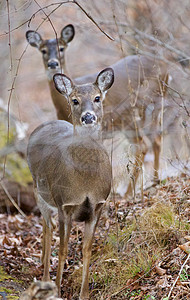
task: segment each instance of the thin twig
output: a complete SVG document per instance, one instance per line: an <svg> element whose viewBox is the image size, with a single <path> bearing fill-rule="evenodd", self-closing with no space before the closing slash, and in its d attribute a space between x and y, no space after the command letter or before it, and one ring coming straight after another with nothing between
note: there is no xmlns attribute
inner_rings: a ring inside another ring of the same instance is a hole
<svg viewBox="0 0 190 300"><path fill-rule="evenodd" d="M45 12L44 11L44 9L45 9L51 6L52 5L58 5L58 8L64 4L67 3L72 3L77 5L82 11L96 26L99 30L111 40L114 41L114 38L113 38L102 29L89 13L76 1L74 0L69 0L61 2L51 4L44 7L42 7L34 0L40 8L32 15L28 22L28 25L29 27L32 20L35 16L35 15L41 11Z"/></svg>
<svg viewBox="0 0 190 300"><path fill-rule="evenodd" d="M0 181L0 184L4 191L10 201L19 212L23 217L27 218L27 216L25 214L20 208L12 197L8 191L6 187L2 181Z"/></svg>
<svg viewBox="0 0 190 300"><path fill-rule="evenodd" d="M7 134L9 138L9 118L10 104L12 96L13 91L15 87L16 79L17 78L20 65L22 59L25 53L28 46L28 44L22 53L19 59L18 58L18 63L14 77L14 79L13 79L9 95L8 102L8 106L7 104L8 108L7 110L8 114L8 132ZM2 180L5 176L5 170L6 166L7 154L4 159L3 168L3 177L1 178Z"/></svg>
<svg viewBox="0 0 190 300"><path fill-rule="evenodd" d="M13 65L12 54L11 42L10 23L10 15L9 4L9 0L7 0L7 5L8 21L8 33L9 41L8 45L9 45L10 63L10 71L12 72ZM7 122L7 144L9 144L10 125L10 101L8 104L7 115L8 113ZM6 164L7 157L6 155L4 159L3 170L3 178L5 174Z"/></svg>
<svg viewBox="0 0 190 300"><path fill-rule="evenodd" d="M41 9L50 23L52 27L56 37L56 41L57 39L57 33L52 21L51 20L48 14L47 15L44 9L44 8L41 7L39 3L35 0L33 1L40 7L40 11Z"/></svg>
<svg viewBox="0 0 190 300"><path fill-rule="evenodd" d="M91 17L89 13L87 13L83 7L76 1L74 0L72 0L68 2L70 2L76 4L83 12L98 28L101 32L107 36L110 40L114 41L114 38L113 38L102 29L95 20Z"/></svg>
<svg viewBox="0 0 190 300"><path fill-rule="evenodd" d="M8 42L9 47L10 61L10 69L12 72L13 64L12 54L11 41L11 32L10 17L10 11L9 4L9 0L6 0L7 4L7 8L8 22L8 32L9 44Z"/></svg>
<svg viewBox="0 0 190 300"><path fill-rule="evenodd" d="M32 20L39 11L40 13L40 11L50 7L51 6L56 6L57 4L57 7L51 11L48 15L49 16L54 12L61 6L64 4L69 2L69 0L65 1L60 3L60 2L53 3L46 6L42 8L41 8L34 13L32 15L30 18L19 25L15 27L10 31L11 33L16 30L28 23L28 27L30 27L30 24ZM4 36L10 33L5 31L3 34L0 34L0 37ZM43 20L38 27L38 28L45 22L47 18L43 19Z"/></svg>
<svg viewBox="0 0 190 300"><path fill-rule="evenodd" d="M181 268L178 275L173 284L167 297L167 300L169 300L170 297L175 286L177 282L184 267L188 261L190 257L190 253L189 253L186 260L185 261L181 267Z"/></svg>
<svg viewBox="0 0 190 300"><path fill-rule="evenodd" d="M122 27L127 27L129 28L139 36L148 39L150 41L155 43L170 51L171 52L173 52L182 57L185 59L189 60L190 58L190 56L188 55L184 52L171 46L165 42L163 42L157 38L156 38L151 35L141 31L138 29L132 26L128 23L118 22L118 25ZM100 24L113 25L114 25L114 23L109 21L100 21Z"/></svg>
<svg viewBox="0 0 190 300"><path fill-rule="evenodd" d="M28 27L30 27L30 22L31 24L32 19L34 19L36 15L37 14L42 11L44 12L44 10L52 6L56 6L58 7L53 10L54 11L56 10L64 4L69 3L76 4L82 11L96 26L99 30L111 40L114 41L114 38L112 37L101 28L98 24L90 15L77 1L73 0L68 0L60 2L52 3L43 7L40 7L39 3L38 5L40 8L34 13L32 15L29 19L18 26L11 30L11 32L16 30L17 29L21 27L27 23L28 23ZM1 33L0 37L6 35L10 33L8 32L6 32L2 34ZM52 12L48 15L46 16L49 16Z"/></svg>
<svg viewBox="0 0 190 300"><path fill-rule="evenodd" d="M190 113L185 104L185 102L182 96L181 97L181 93L164 82L161 83L164 85L168 88L173 91L177 94L178 94L181 100L183 105L181 105L177 103L179 107L183 108L185 111L188 117L190 117Z"/></svg>

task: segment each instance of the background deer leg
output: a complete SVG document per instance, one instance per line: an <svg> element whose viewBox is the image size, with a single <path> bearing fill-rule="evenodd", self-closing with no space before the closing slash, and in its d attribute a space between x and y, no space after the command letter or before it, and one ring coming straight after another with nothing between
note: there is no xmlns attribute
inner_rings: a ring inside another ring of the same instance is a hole
<svg viewBox="0 0 190 300"><path fill-rule="evenodd" d="M131 179L128 186L127 190L125 194L125 198L126 197L130 195L133 195L133 192L135 192L135 188L136 184L139 174L142 169L142 164L143 166L145 156L148 150L147 144L145 140L145 137L143 137L139 142L135 155L135 162L133 166L132 170L130 173L130 177Z"/></svg>
<svg viewBox="0 0 190 300"><path fill-rule="evenodd" d="M159 179L159 163L161 147L161 135L158 135L155 139L153 143L154 160L154 183L158 183Z"/></svg>
<svg viewBox="0 0 190 300"><path fill-rule="evenodd" d="M67 257L68 249L68 245L69 237L71 229L71 215L64 212L63 212L61 208L59 210L58 208L59 227L60 244L59 251L59 258L57 274L56 279L56 284L58 288L59 297L61 293L60 285L61 287L62 274L66 257Z"/></svg>

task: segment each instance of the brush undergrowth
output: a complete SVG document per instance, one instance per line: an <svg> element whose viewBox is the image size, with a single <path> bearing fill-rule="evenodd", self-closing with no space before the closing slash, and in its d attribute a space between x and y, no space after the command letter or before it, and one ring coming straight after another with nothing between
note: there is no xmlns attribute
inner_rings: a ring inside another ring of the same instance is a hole
<svg viewBox="0 0 190 300"><path fill-rule="evenodd" d="M107 235L107 239L103 241L98 253L94 254L91 260L90 279L91 299L130 299L130 286L114 298L114 294L131 282L137 280L141 277L150 275L152 269L164 255L176 247L178 242L181 237L187 234L187 230L190 230L190 225L185 220L180 222L174 208L170 202L158 202L151 207L141 210L141 214L133 217L129 223L121 226L117 221L111 227L110 231ZM70 279L73 283L75 295L79 293L81 284L82 267L73 273Z"/></svg>

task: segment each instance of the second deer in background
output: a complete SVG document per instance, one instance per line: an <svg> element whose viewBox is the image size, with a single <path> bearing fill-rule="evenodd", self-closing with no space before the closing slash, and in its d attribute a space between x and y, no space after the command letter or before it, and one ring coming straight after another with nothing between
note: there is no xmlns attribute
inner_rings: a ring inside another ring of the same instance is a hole
<svg viewBox="0 0 190 300"><path fill-rule="evenodd" d="M74 26L70 24L66 26L61 30L60 38L56 39L50 39L46 40L42 39L41 35L35 31L30 30L26 32L26 38L30 45L37 48L41 52L43 57L43 61L47 76L53 103L56 109L57 117L59 119L68 121L72 122L70 107L69 106L66 98L60 95L61 94L57 91L53 82L53 76L57 73L67 73L65 63L65 51L70 43L74 37L75 33Z"/></svg>
<svg viewBox="0 0 190 300"><path fill-rule="evenodd" d="M135 144L135 159L134 166L130 172L130 175L135 185L146 154L151 144L154 154L154 181L157 182L159 178L158 174L160 153L161 149L161 137L160 114L162 107L163 100L166 94L168 79L168 72L166 64L159 60L142 56L132 55L122 59L110 66L114 70L115 80L112 88L107 93L104 104L105 110L103 123L104 125L105 138L109 137L113 132L122 131L125 135L131 144ZM58 119L66 120L71 122L70 113L70 109L67 103L65 96L60 97L53 84L53 75L61 70L65 73L66 67L64 53L60 47L60 43L66 46L74 38L74 29L73 25L68 25L61 30L61 38L52 40L43 40L37 32L29 31L26 34L27 39L31 46L37 47L42 53L45 67L48 77L51 94L53 102L57 111L57 115ZM95 73L73 79L78 84L84 84L94 81L98 74ZM127 190L126 195L132 193L132 183L130 183ZM55 63L51 64L52 60Z"/></svg>

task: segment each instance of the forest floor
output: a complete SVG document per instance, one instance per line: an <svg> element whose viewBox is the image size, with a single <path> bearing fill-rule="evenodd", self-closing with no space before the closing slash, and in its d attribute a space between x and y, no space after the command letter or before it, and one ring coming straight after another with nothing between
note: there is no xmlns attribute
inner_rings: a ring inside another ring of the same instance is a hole
<svg viewBox="0 0 190 300"><path fill-rule="evenodd" d="M153 299L160 300L177 299L190 300L190 178L184 174L180 176L168 178L159 185L150 188L144 191L144 205L138 193L134 199L128 200L122 199L117 196L112 196L103 214L95 235L90 270L90 299L122 299L139 300ZM32 283L34 279L42 280L43 266L40 261L41 254L42 218L37 214L30 214L24 217L19 214L9 215L0 213L0 299L19 299L20 293ZM73 223L69 244L69 251L63 274L62 289L62 296L64 300L78 299L81 284L82 246L83 224ZM55 280L58 258L57 254L59 241L57 228L53 236L51 266L50 274L53 281Z"/></svg>

